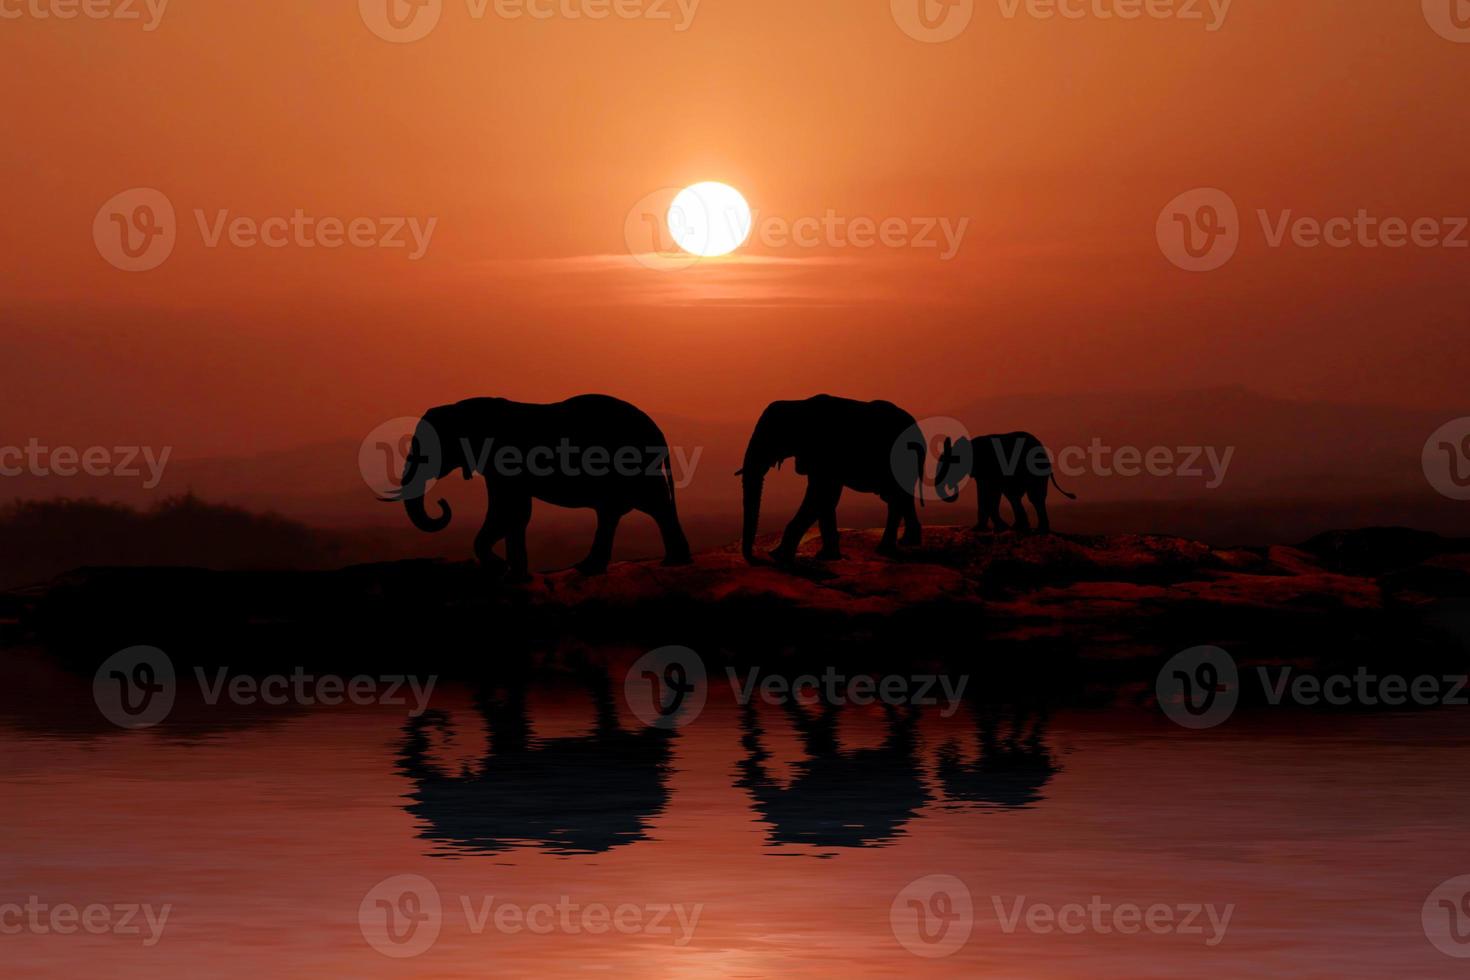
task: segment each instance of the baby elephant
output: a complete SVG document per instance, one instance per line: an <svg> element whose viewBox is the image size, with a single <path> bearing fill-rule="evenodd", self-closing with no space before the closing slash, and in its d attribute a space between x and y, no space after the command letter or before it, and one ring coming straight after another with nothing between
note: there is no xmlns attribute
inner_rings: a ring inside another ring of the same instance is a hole
<svg viewBox="0 0 1470 980"><path fill-rule="evenodd" d="M959 483L967 476L973 477L977 487L978 507L976 530L986 530L992 520L997 531L1007 529L999 510L1002 494L1010 502L1017 530L1028 531L1030 523L1022 502L1023 496L1029 499L1036 512L1038 529L1042 534L1050 531L1046 502L1050 483L1069 499L1077 498L1056 484L1049 456L1040 440L1026 431L1008 434L959 439L958 443L946 438L936 471L935 490L941 500L951 503L959 498Z"/></svg>

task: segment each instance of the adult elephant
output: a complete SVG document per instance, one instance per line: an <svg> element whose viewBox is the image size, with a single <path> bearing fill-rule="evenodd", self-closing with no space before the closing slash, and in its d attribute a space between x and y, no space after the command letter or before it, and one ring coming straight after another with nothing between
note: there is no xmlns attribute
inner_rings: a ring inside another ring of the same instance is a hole
<svg viewBox="0 0 1470 980"><path fill-rule="evenodd" d="M838 736L839 706L825 701L811 714L789 698L784 705L806 756L790 765L790 778L780 779L770 770L771 751L764 746L765 734L753 702L742 707L742 744L748 754L739 764L741 775L736 784L747 790L761 819L769 825L768 839L774 844L803 844L821 847L867 847L888 845L904 834L906 825L931 801L923 780L918 754L918 709L885 705L886 733L880 746L842 749Z"/></svg>
<svg viewBox="0 0 1470 980"><path fill-rule="evenodd" d="M747 561L752 561L765 476L774 467L794 456L796 473L808 477L807 493L772 557L785 564L795 560L797 547L814 522L819 524L822 541L819 560L841 559L836 517L838 503L845 488L877 495L888 504L887 522L878 552L895 556L899 521L904 523L903 543L917 545L922 537L915 502L915 491L922 475L926 446L914 417L887 401L862 402L823 394L804 400L773 402L762 413L747 447L742 468L735 474L743 479L743 518L742 551Z"/></svg>
<svg viewBox="0 0 1470 980"><path fill-rule="evenodd" d="M562 854L596 854L645 839L652 821L668 807L674 731L651 727L625 729L619 721L612 687L605 674L589 669L587 682L597 718L591 732L574 736L537 737L527 705L529 681L513 676L502 686L484 686L475 694L476 709L486 734L485 749L474 763L451 768L436 761L434 735L454 736L457 730L444 710L430 710L406 723L396 770L412 782L405 807L420 823L419 836L448 849L492 854L531 845Z"/></svg>
<svg viewBox="0 0 1470 980"><path fill-rule="evenodd" d="M610 561L615 533L621 518L635 509L653 517L661 531L667 564L688 564L691 552L677 516L669 446L656 424L634 405L604 395L584 395L553 404L526 404L499 398L477 398L428 410L415 428L398 492L386 499L402 502L413 525L426 532L441 532L451 521L451 508L440 498L436 517L429 514L423 499L431 483L459 470L467 480L477 473L484 476L489 498L488 514L473 546L478 560L489 568L505 566L492 550L503 538L511 579L523 581L529 577L525 537L535 499L566 508L592 508L598 515L592 552L576 567L586 575L604 572Z"/></svg>

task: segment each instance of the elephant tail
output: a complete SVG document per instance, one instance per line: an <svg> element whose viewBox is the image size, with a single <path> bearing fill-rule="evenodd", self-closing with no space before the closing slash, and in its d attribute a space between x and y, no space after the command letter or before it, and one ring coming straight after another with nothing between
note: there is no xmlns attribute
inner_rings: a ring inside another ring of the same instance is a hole
<svg viewBox="0 0 1470 980"><path fill-rule="evenodd" d="M1055 486L1057 490L1070 500L1076 500L1078 496L1063 489L1056 480L1054 472L1050 474L1050 480L1053 486Z"/></svg>

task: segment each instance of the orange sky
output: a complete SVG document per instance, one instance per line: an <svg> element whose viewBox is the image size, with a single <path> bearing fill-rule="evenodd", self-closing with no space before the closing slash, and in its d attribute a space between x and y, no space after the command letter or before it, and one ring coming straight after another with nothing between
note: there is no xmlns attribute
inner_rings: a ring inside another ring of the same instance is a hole
<svg viewBox="0 0 1470 980"><path fill-rule="evenodd" d="M977 0L970 27L947 44L920 43L900 30L886 0L701 0L686 31L662 20L472 17L466 0L445 0L438 27L417 43L391 44L370 32L354 2L170 3L154 31L124 20L37 19L34 0L0 0L0 76L8 94L0 161L6 221L0 224L1 386L7 428L52 441L173 443L181 456L273 448L362 434L383 420L477 393L546 401L588 389L620 394L655 412L752 420L767 400L821 391L893 399L922 415L990 394L1248 383L1274 395L1454 407L1470 364L1464 337L1470 248L1269 248L1255 213L1419 219L1470 215L1465 97L1470 47L1437 35L1417 3L1235 2L1217 31L1183 19L1038 19L999 0ZM953 260L933 249L747 246L740 260L658 272L629 259L624 221L646 193L711 178L738 186L762 216L969 220ZM436 219L427 253L417 262L401 250L207 247L194 212L266 219L300 209L311 217ZM1227 190L1243 216L1240 252L1218 272L1185 273L1161 254L1154 227L1165 203L1196 186ZM152 272L120 272L100 256L91 228L104 201L135 186L161 190L178 212L176 249Z"/></svg>

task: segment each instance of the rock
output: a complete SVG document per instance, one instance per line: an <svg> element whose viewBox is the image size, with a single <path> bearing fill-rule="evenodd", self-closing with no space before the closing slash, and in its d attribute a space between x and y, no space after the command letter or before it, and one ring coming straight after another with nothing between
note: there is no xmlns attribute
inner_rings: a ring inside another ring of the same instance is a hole
<svg viewBox="0 0 1470 980"><path fill-rule="evenodd" d="M1238 650L1339 657L1386 651L1406 627L1396 613L1450 595L1470 595L1470 570L1453 543L1415 532L1335 532L1296 548L1217 549L1196 541L1157 535L1099 536L980 534L956 527L929 527L922 546L893 561L877 555L878 530L844 531L845 559L826 563L803 557L791 568L746 563L734 547L703 553L684 568L639 561L616 564L603 576L585 577L571 570L539 575L525 587L496 582L471 562L412 561L362 565L326 572L227 572L179 568L82 569L56 580L34 603L22 626L50 646L92 659L130 645L147 643L224 657L361 664L402 660L404 653L453 665L491 662L502 650L620 642L768 652L788 648L983 660L1038 656L1107 660L1154 656L1210 642ZM1422 595L1407 590L1428 581L1439 591ZM1384 581L1364 569L1396 568Z"/></svg>

